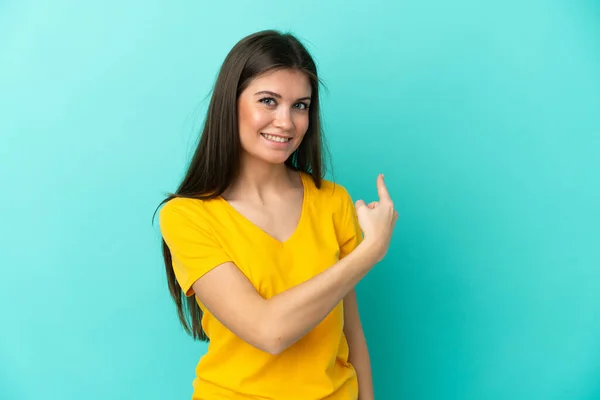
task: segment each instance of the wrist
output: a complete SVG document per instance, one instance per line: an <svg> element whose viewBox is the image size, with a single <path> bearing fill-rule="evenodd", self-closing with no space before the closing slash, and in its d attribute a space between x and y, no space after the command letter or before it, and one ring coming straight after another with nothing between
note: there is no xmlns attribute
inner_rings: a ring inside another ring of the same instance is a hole
<svg viewBox="0 0 600 400"><path fill-rule="evenodd" d="M365 259L367 264L371 266L375 264L380 261L382 257L383 247L379 242L368 237L365 237L362 242L358 245L356 249Z"/></svg>

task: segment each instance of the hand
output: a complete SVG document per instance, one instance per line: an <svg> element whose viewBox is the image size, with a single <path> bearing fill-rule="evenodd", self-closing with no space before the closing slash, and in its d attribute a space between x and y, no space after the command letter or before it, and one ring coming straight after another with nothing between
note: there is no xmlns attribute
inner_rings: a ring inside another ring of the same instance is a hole
<svg viewBox="0 0 600 400"><path fill-rule="evenodd" d="M394 209L394 205L383 179L383 175L381 173L377 178L377 186L379 201L375 201L367 205L363 200L358 200L355 205L359 223L364 234L364 242L373 248L377 262L382 260L387 252L395 225L398 218L398 212Z"/></svg>

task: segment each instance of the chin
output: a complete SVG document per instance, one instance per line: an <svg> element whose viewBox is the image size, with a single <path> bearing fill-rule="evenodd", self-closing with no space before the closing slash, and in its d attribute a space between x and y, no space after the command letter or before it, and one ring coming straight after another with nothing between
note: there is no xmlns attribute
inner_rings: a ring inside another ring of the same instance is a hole
<svg viewBox="0 0 600 400"><path fill-rule="evenodd" d="M256 161L271 164L284 164L292 155L297 149L299 147L300 141L286 145L275 145L269 144L265 145L263 138L257 143L247 143L242 142L242 148L247 157Z"/></svg>
<svg viewBox="0 0 600 400"><path fill-rule="evenodd" d="M289 158L293 153L277 151L260 151L258 152L246 152L247 157L252 160L264 163L275 165L280 164L284 164Z"/></svg>
<svg viewBox="0 0 600 400"><path fill-rule="evenodd" d="M273 164L282 164L286 162L292 154L287 155L279 154L272 155L274 154L270 155L267 155L260 157L261 160L268 163Z"/></svg>

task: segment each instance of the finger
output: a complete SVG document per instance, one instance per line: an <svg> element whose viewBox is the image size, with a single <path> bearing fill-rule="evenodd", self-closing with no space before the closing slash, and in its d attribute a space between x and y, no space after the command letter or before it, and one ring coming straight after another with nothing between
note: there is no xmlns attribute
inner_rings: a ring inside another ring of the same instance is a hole
<svg viewBox="0 0 600 400"><path fill-rule="evenodd" d="M368 204L368 208L372 209L376 207L379 203L380 202L374 201Z"/></svg>
<svg viewBox="0 0 600 400"><path fill-rule="evenodd" d="M384 181L383 174L380 174L377 179L377 184L378 194L380 201L387 201L391 202L391 198L388 191Z"/></svg>
<svg viewBox="0 0 600 400"><path fill-rule="evenodd" d="M358 210L363 207L366 207L366 205L364 201L363 200L359 200L355 202L355 206L356 210Z"/></svg>

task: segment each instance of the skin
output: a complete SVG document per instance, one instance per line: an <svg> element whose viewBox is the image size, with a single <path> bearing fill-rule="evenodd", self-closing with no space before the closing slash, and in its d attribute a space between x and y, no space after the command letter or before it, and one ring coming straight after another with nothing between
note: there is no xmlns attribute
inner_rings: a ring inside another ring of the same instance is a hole
<svg viewBox="0 0 600 400"><path fill-rule="evenodd" d="M222 196L243 215L276 239L283 241L293 233L300 217L303 194L299 176L286 168L284 163L300 144L308 129L311 88L308 78L300 72L283 70L266 74L254 80L239 97L238 106L240 140L243 151L240 176ZM268 133L281 138L289 138L288 143L277 143L267 140L261 133Z"/></svg>
<svg viewBox="0 0 600 400"><path fill-rule="evenodd" d="M345 307L345 332L350 348L350 360L357 372L359 384L359 400L373 399L373 391L369 355L360 318L354 287L386 253L398 215L395 210L382 175L376 181L379 201L367 205L361 200L356 202L357 214L365 239L354 251L320 274L303 283L266 300L261 297L251 283L232 262L225 263L213 269L193 284L193 289L198 297L216 318L238 336L252 345L272 354L278 354L294 343L320 323L342 299ZM243 150L241 174L222 196L243 215L277 240L284 241L293 233L300 217L303 194L299 176L283 164L300 144L308 128L311 89L308 78L300 72L289 70L279 70L256 77L240 96L238 106L240 140ZM274 143L264 138L264 133L290 139L285 143Z"/></svg>

